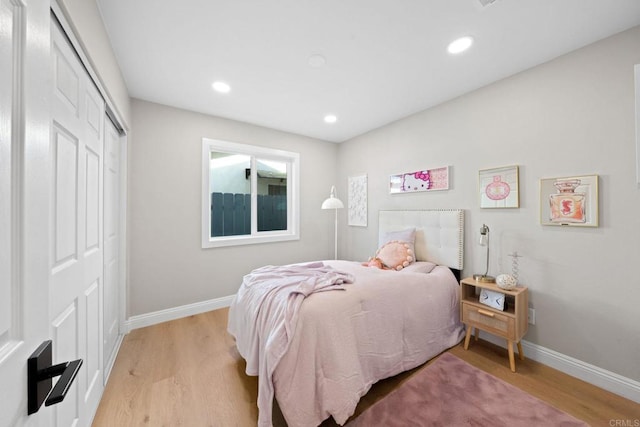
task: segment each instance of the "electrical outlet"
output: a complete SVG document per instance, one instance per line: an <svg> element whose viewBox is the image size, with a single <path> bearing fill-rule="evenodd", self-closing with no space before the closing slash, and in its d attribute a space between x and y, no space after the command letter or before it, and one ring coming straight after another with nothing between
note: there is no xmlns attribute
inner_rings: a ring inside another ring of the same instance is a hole
<svg viewBox="0 0 640 427"><path fill-rule="evenodd" d="M535 313L535 309L533 308L529 308L528 311L528 323L534 325L535 325L536 316Z"/></svg>

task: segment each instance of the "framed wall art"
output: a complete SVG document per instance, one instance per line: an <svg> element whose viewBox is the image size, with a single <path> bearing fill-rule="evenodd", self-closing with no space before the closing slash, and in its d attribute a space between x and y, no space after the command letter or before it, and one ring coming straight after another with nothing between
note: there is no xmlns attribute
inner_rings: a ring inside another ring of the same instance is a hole
<svg viewBox="0 0 640 427"><path fill-rule="evenodd" d="M507 166L503 167L481 170L479 172L479 196L481 208L519 208L519 166Z"/></svg>
<svg viewBox="0 0 640 427"><path fill-rule="evenodd" d="M393 194L428 191L449 190L449 166L443 167L393 175L390 176L389 185L390 193Z"/></svg>
<svg viewBox="0 0 640 427"><path fill-rule="evenodd" d="M358 226L367 227L367 174L363 175L353 176L348 177L348 225L353 226Z"/></svg>
<svg viewBox="0 0 640 427"><path fill-rule="evenodd" d="M541 225L573 226L598 227L598 175L588 175L557 178L540 179L540 189Z"/></svg>

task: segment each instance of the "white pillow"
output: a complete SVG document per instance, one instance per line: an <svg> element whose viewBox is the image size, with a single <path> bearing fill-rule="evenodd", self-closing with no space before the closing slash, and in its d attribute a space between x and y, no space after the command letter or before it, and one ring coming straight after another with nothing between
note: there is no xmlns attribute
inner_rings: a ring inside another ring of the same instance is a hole
<svg viewBox="0 0 640 427"><path fill-rule="evenodd" d="M387 243L391 241L400 241L408 243L412 253L415 254L415 239L416 229L414 228L406 228L408 229L397 231L392 231L379 234L379 241L378 248L380 248Z"/></svg>

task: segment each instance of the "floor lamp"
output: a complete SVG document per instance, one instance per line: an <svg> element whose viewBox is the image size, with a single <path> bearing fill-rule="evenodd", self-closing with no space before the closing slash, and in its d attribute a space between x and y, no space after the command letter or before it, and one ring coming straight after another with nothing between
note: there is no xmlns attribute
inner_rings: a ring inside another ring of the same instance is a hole
<svg viewBox="0 0 640 427"><path fill-rule="evenodd" d="M338 260L337 259L337 233L338 221L337 210L344 208L343 202L336 197L336 191L335 186L331 186L330 195L322 204L321 209L333 209L335 213L334 233L334 259Z"/></svg>

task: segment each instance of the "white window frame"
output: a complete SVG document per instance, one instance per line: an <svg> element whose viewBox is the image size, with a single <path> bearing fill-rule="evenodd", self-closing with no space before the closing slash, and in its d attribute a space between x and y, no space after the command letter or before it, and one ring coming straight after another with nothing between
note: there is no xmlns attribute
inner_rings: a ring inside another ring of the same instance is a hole
<svg viewBox="0 0 640 427"><path fill-rule="evenodd" d="M298 153L276 149L207 138L203 138L202 155L202 248L221 247L295 240L299 240L299 214L300 210L299 183L300 157ZM257 231L257 173L250 173L251 185L251 234L241 235L211 237L211 218L210 199L211 195L210 180L210 155L211 151L247 155L251 157L251 171L256 170L256 159L263 159L280 161L287 164L287 230Z"/></svg>

